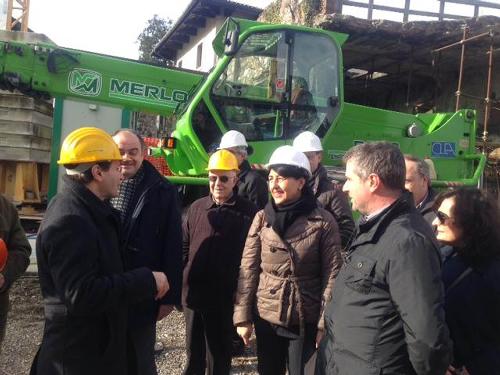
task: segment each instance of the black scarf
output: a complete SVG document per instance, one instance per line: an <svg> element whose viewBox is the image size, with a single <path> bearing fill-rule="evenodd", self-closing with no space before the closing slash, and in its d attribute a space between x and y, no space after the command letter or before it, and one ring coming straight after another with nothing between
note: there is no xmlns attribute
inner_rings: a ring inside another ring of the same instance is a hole
<svg viewBox="0 0 500 375"><path fill-rule="evenodd" d="M120 212L120 217L122 222L126 221L129 210L138 185L142 182L144 175L144 168L142 165L134 176L125 180L121 183L117 197L111 199L110 201L113 207Z"/></svg>
<svg viewBox="0 0 500 375"><path fill-rule="evenodd" d="M300 216L306 215L313 211L317 206L316 199L309 188L306 186L301 196L298 200L291 203L280 206L276 206L272 198L265 206L264 211L267 221L278 235L283 238L286 231L293 222Z"/></svg>

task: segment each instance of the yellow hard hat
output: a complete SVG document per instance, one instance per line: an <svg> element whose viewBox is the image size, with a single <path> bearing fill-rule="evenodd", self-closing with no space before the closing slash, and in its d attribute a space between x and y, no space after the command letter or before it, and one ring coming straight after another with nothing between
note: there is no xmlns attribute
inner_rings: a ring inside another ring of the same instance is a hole
<svg viewBox="0 0 500 375"><path fill-rule="evenodd" d="M207 170L214 170L229 171L233 170L235 171L239 171L238 161L235 155L230 151L223 149L217 151L211 155L209 159L208 166Z"/></svg>
<svg viewBox="0 0 500 375"><path fill-rule="evenodd" d="M76 164L91 163L105 161L121 160L121 156L118 147L115 143L110 135L101 129L93 127L83 127L73 131L67 136L63 142L60 153L60 158L57 163L61 165L70 164Z"/></svg>

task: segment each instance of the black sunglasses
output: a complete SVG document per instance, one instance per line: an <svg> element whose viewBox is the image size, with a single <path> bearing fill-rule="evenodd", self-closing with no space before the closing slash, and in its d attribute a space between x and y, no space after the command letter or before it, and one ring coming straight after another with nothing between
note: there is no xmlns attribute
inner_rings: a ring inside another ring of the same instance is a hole
<svg viewBox="0 0 500 375"><path fill-rule="evenodd" d="M209 176L209 181L213 183L215 183L217 180L218 179L223 183L227 183L229 181L230 177L228 176L222 175L224 176Z"/></svg>
<svg viewBox="0 0 500 375"><path fill-rule="evenodd" d="M447 220L448 221L452 219L446 214L440 211L436 211L436 216L441 224L445 224Z"/></svg>

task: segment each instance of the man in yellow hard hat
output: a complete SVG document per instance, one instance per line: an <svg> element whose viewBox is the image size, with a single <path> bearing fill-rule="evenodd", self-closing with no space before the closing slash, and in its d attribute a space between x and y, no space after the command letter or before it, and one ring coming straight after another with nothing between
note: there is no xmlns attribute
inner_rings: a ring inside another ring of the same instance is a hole
<svg viewBox="0 0 500 375"><path fill-rule="evenodd" d="M247 233L257 209L253 203L238 195L235 190L238 179L238 162L234 154L227 150L219 150L210 157L208 167L210 195L197 200L190 206L183 224L183 234L184 272L182 296L186 322L186 336L187 362L184 375L205 374L229 374L231 363L233 327L232 318L234 301L233 296L236 289L241 257Z"/></svg>
<svg viewBox="0 0 500 375"><path fill-rule="evenodd" d="M145 267L125 272L122 259L119 216L107 200L117 195L122 176L120 170L121 157L118 148L111 137L101 129L86 127L75 130L67 136L62 145L59 164L65 166L64 188L50 203L39 230L36 248L40 286L44 301L45 327L41 345L32 366L32 374L113 374L120 375L128 373L129 362L134 360L127 355L127 309L129 305L144 300L161 298L168 290L168 282L165 274L152 271Z"/></svg>

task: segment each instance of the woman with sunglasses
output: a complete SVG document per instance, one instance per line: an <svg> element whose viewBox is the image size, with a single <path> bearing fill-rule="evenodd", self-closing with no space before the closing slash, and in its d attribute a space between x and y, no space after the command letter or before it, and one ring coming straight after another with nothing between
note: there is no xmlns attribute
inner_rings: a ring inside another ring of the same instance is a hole
<svg viewBox="0 0 500 375"><path fill-rule="evenodd" d="M445 305L446 319L454 345L454 361L448 370L448 374L468 373L472 375L500 374L500 221L498 203L477 189L460 189L443 193L437 199L435 204L437 218L432 222L436 229L437 238L442 244L451 246L453 251L445 256L442 271L442 276L446 294Z"/></svg>
<svg viewBox="0 0 500 375"><path fill-rule="evenodd" d="M323 335L323 305L330 300L334 279L341 265L340 237L337 223L330 213L319 207L307 183L311 173L309 161L305 155L291 146L281 146L270 157L268 187L273 199L256 215L248 235L242 258L234 314L234 323L239 334L247 345L254 326L257 340L258 372L262 375L278 375L283 374L302 375L306 364L314 367L314 353Z"/></svg>

